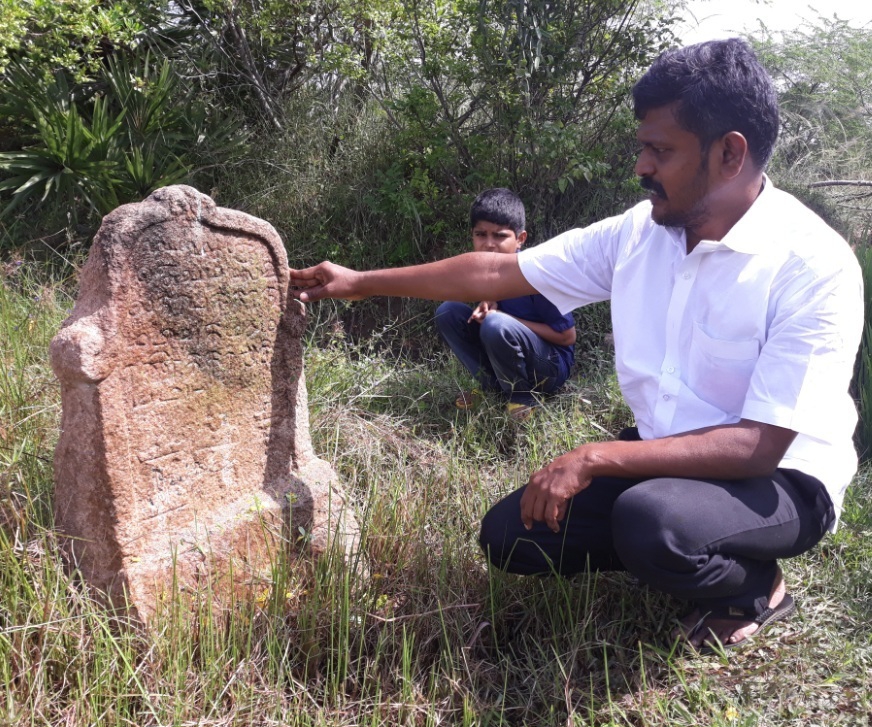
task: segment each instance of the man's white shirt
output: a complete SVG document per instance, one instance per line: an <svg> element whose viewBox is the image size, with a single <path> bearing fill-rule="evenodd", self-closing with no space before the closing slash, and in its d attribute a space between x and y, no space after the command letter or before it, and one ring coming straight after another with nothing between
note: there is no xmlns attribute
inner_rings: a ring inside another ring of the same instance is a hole
<svg viewBox="0 0 872 727"><path fill-rule="evenodd" d="M839 514L846 489L858 465L852 439L858 416L849 389L863 324L862 279L856 257L844 240L795 198L773 187L767 178L764 189L748 211L720 242L703 240L687 255L684 230L656 225L651 218L651 203L643 202L622 215L562 235L519 253L519 263L524 277L564 313L586 304L610 299L618 381L643 439L658 438L696 429L748 419L790 429L798 433L779 466L800 470L823 481Z"/></svg>

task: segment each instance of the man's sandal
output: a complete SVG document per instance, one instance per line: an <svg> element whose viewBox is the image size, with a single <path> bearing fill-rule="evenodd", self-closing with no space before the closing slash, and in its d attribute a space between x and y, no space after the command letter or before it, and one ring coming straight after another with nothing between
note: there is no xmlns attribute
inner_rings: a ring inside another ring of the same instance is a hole
<svg viewBox="0 0 872 727"><path fill-rule="evenodd" d="M469 409L475 407L480 401L482 397L482 392L478 389L473 389L460 392L455 400L455 404L456 408L463 410Z"/></svg>
<svg viewBox="0 0 872 727"><path fill-rule="evenodd" d="M754 610L731 606L720 609L709 610L696 626L688 635L688 640L701 629L705 627L705 623L708 618L712 618L747 623L754 623L758 625L758 629L748 636L736 642L724 643L715 637L713 643L706 643L695 649L700 655L720 654L724 651L742 647L761 634L771 624L789 617L796 611L796 604L791 594L785 594L778 606L768 608L758 615Z"/></svg>

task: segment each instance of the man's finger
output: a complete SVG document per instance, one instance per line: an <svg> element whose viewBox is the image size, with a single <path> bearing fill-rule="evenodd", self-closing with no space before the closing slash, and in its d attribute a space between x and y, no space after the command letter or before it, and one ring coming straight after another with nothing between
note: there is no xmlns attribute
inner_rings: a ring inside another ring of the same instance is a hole
<svg viewBox="0 0 872 727"><path fill-rule="evenodd" d="M316 285L305 290L293 290L292 292L294 296L304 303L317 301L325 297L325 286L321 285Z"/></svg>
<svg viewBox="0 0 872 727"><path fill-rule="evenodd" d="M317 284L318 280L318 269L317 266L304 269L289 269L290 281L292 285L301 286Z"/></svg>
<svg viewBox="0 0 872 727"><path fill-rule="evenodd" d="M533 500L530 510L530 516L534 522L544 522L546 514L547 498L542 493L538 493Z"/></svg>
<svg viewBox="0 0 872 727"><path fill-rule="evenodd" d="M532 495L528 487L523 493L520 501L521 519L525 529L530 530L533 525L533 520L531 514L531 505Z"/></svg>
<svg viewBox="0 0 872 727"><path fill-rule="evenodd" d="M560 511L564 509L564 501L560 500L548 502L546 509L546 523L551 530L555 533L559 533L560 529L560 522L563 518L563 513Z"/></svg>

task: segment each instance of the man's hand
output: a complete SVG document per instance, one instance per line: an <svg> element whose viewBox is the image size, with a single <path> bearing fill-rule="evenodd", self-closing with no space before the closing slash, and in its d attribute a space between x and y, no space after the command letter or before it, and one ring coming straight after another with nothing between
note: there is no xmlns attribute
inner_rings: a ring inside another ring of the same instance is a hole
<svg viewBox="0 0 872 727"><path fill-rule="evenodd" d="M559 532L559 522L565 517L570 499L588 486L594 477L607 476L641 479L659 477L731 479L736 480L769 475L775 471L796 436L795 431L747 419L735 423L714 426L665 437L642 441L614 441L587 443L561 456L531 476L520 502L522 523L529 529L534 522L544 521L552 531Z"/></svg>
<svg viewBox="0 0 872 727"><path fill-rule="evenodd" d="M303 302L311 302L326 298L337 298L351 300L357 300L367 297L356 290L359 274L352 270L327 262L323 262L316 266L301 270L290 269L290 279L291 291L294 296Z"/></svg>
<svg viewBox="0 0 872 727"><path fill-rule="evenodd" d="M586 470L582 454L579 448L558 457L545 467L531 475L520 502L522 522L529 531L534 523L544 521L553 532L559 532L559 523L565 517L570 499L589 485L592 477Z"/></svg>
<svg viewBox="0 0 872 727"><path fill-rule="evenodd" d="M496 301L481 301L473 311L467 322L469 323L474 321L480 324L490 312L496 311L498 309L498 305Z"/></svg>

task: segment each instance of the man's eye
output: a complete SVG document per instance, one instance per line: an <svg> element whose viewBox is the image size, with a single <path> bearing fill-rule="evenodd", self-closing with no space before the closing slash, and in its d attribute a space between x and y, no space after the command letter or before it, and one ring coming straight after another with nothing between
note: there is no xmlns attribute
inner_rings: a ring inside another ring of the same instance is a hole
<svg viewBox="0 0 872 727"><path fill-rule="evenodd" d="M669 150L663 147L659 147L652 145L642 145L636 149L635 153L637 156L646 150L650 151L655 154L662 154Z"/></svg>

